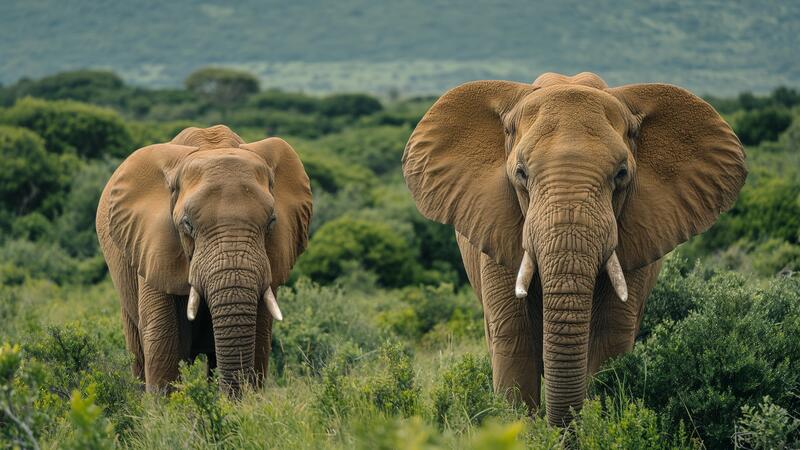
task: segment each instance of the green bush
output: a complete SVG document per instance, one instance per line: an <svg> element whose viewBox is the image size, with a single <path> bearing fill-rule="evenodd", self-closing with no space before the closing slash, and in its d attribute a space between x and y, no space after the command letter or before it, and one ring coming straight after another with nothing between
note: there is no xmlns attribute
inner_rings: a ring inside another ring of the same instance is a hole
<svg viewBox="0 0 800 450"><path fill-rule="evenodd" d="M275 373L282 377L286 371L296 374L318 375L338 348L349 348L372 349L382 334L360 312L358 303L352 300L348 301L342 291L335 287L324 287L314 284L306 278L300 278L292 289L284 288L280 290L279 301L286 320L273 328L271 365Z"/></svg>
<svg viewBox="0 0 800 450"><path fill-rule="evenodd" d="M319 146L358 164L363 165L379 175L398 169L404 151L405 143L411 132L411 128L383 126L381 127L353 128L326 136L318 141Z"/></svg>
<svg viewBox="0 0 800 450"><path fill-rule="evenodd" d="M200 69L190 74L185 81L185 86L187 90L205 97L213 104L224 109L243 103L246 98L259 91L259 82L257 78L248 72L220 67L209 67Z"/></svg>
<svg viewBox="0 0 800 450"><path fill-rule="evenodd" d="M285 92L278 89L268 89L249 98L247 104L260 109L273 110L298 113L303 114L312 114L320 111L320 99L301 93Z"/></svg>
<svg viewBox="0 0 800 450"><path fill-rule="evenodd" d="M46 151L43 140L35 133L23 128L4 126L0 126L0 159L4 163L0 167L0 209L5 210L14 215L22 215L39 210L51 215L58 205L59 191L65 185L77 162L69 158L51 154Z"/></svg>
<svg viewBox="0 0 800 450"><path fill-rule="evenodd" d="M765 396L756 408L746 405L742 407L742 416L738 421L738 426L734 439L735 448L747 448L757 450L779 450L800 448L800 419L794 417L785 409L772 403L769 396Z"/></svg>
<svg viewBox="0 0 800 450"><path fill-rule="evenodd" d="M130 132L117 113L108 109L68 100L58 101L48 101L31 98L24 98L17 101L14 106L0 113L0 123L4 123L27 128L35 132L44 139L48 151L59 153L71 152L81 156L93 158L105 155L116 156L124 156L134 150Z"/></svg>
<svg viewBox="0 0 800 450"><path fill-rule="evenodd" d="M206 443L219 444L223 443L228 436L234 432L235 425L229 418L229 407L225 399L221 396L217 377L210 380L207 375L207 365L204 357L199 357L193 364L180 363L180 380L176 386L176 391L171 394L169 401L170 407L192 416L194 422L199 429L199 435L203 437Z"/></svg>
<svg viewBox="0 0 800 450"><path fill-rule="evenodd" d="M420 403L420 389L415 382L415 374L411 362L411 357L400 344L386 343L380 349L379 366L378 373L367 379L362 388L365 395L379 409L391 414L398 414L408 418L419 411Z"/></svg>
<svg viewBox="0 0 800 450"><path fill-rule="evenodd" d="M308 249L299 260L297 265L299 272L321 283L329 283L344 274L343 264L348 261L357 261L364 269L372 271L378 276L378 280L382 285L391 287L405 285L414 279L415 273L419 270L413 250L386 224L344 216L323 225L312 238Z"/></svg>
<svg viewBox="0 0 800 450"><path fill-rule="evenodd" d="M113 98L118 98L121 93L125 92L123 80L113 72L101 70L78 70L58 73L34 81L22 82L15 86L15 98L21 98L27 96L50 100L74 100L83 102L104 103Z"/></svg>
<svg viewBox="0 0 800 450"><path fill-rule="evenodd" d="M789 178L780 178L773 176L764 176L755 184L748 185L742 190L736 203L730 211L722 216L714 226L700 237L695 245L705 252L722 248L742 239L754 242L776 239L795 244L800 243L800 181Z"/></svg>
<svg viewBox="0 0 800 450"><path fill-rule="evenodd" d="M431 393L434 418L440 426L464 432L471 426L482 424L487 418L511 418L525 415L525 405L520 405L516 408L493 390L491 365L487 356L477 357L471 354L466 354L452 366L446 369L440 376Z"/></svg>
<svg viewBox="0 0 800 450"><path fill-rule="evenodd" d="M782 132L787 129L792 122L792 114L784 108L772 107L767 108L741 112L734 118L733 127L743 144L748 145L757 145L763 141L775 141Z"/></svg>
<svg viewBox="0 0 800 450"><path fill-rule="evenodd" d="M670 321L674 322L682 320L694 310L699 297L702 295L705 282L702 275L702 268L691 269L690 262L679 253L672 253L664 259L658 280L646 301L644 316L640 325L640 336L648 336L657 325Z"/></svg>
<svg viewBox="0 0 800 450"><path fill-rule="evenodd" d="M622 377L625 385L633 395L644 399L646 406L663 414L674 424L681 422L692 423L708 448L726 448L730 446L736 420L742 407L769 394L777 405L791 411L800 410L800 400L795 393L800 383L800 341L796 338L800 333L800 278L782 278L771 280L764 289L732 272L716 274L703 284L694 301L695 309L679 322L668 321L656 326L650 338L634 346L634 351L613 361L609 366L610 370L599 372L598 377L601 386L617 386L614 377Z"/></svg>
<svg viewBox="0 0 800 450"><path fill-rule="evenodd" d="M62 443L62 448L78 450L104 450L112 447L114 443L113 438L113 427L107 418L103 416L103 410L95 404L96 397L94 384L87 387L87 396L82 395L80 391L73 391L70 401L70 410L69 417L73 432L68 441Z"/></svg>
<svg viewBox="0 0 800 450"><path fill-rule="evenodd" d="M606 398L602 400L594 399L585 402L579 415L573 424L575 448L591 450L618 449L662 449L666 450L689 449L700 449L704 448L700 443L689 439L682 425L672 426L659 417L657 413L644 406L640 401L628 402L623 399Z"/></svg>
<svg viewBox="0 0 800 450"><path fill-rule="evenodd" d="M330 116L347 116L355 118L372 114L382 110L383 108L379 100L371 96L364 94L336 94L323 98L320 104L320 111L323 115Z"/></svg>

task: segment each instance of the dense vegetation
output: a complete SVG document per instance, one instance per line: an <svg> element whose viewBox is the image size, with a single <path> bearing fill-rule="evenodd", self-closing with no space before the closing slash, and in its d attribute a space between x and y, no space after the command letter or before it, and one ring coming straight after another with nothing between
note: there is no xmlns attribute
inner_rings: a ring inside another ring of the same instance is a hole
<svg viewBox="0 0 800 450"><path fill-rule="evenodd" d="M0 89L0 359L0 445L25 448L262 448L558 448L566 444L578 448L796 448L800 443L800 255L800 94L782 87L765 96L743 94L735 98L710 98L748 144L749 179L735 207L709 231L670 254L649 303L635 351L608 363L592 383L589 398L569 433L554 429L492 392L490 367L484 346L482 313L466 281L451 229L421 218L408 195L399 168L405 140L433 98L420 98L383 102L364 94L316 96L261 89L248 73L215 68L190 76L184 90L151 90L129 86L110 72L82 71L23 81ZM121 159L138 146L171 139L182 127L225 122L249 141L280 134L300 152L313 184L315 208L310 246L280 294L286 320L276 325L268 385L235 402L219 395L215 379L207 380L202 359L184 367L174 393L163 398L146 395L128 370L116 298L93 233L94 211L102 186Z"/></svg>
<svg viewBox="0 0 800 450"><path fill-rule="evenodd" d="M556 2L518 2L507 0L468 2L453 0L378 2L366 0L325 0L208 2L142 0L119 2L72 1L68 9L58 0L5 2L0 23L0 83L8 84L23 76L40 77L58 70L92 67L111 68L137 84L153 86L177 86L194 69L215 63L247 68L275 87L312 92L364 91L383 94L399 91L405 95L436 94L458 83L479 78L531 81L537 73L552 70L569 74L591 69L615 84L645 81L672 82L702 93L734 95L741 90L765 92L780 83L800 83L800 61L797 57L797 36L800 32L800 2L780 0L749 1L639 0L563 0Z"/></svg>

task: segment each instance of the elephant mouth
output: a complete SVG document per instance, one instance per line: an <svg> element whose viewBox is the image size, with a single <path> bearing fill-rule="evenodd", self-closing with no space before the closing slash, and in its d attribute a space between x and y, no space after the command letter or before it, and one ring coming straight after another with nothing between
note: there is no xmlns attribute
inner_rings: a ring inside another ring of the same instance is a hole
<svg viewBox="0 0 800 450"><path fill-rule="evenodd" d="M272 287L268 286L262 296L262 301L264 301L268 311L275 320L282 321L283 317L282 313L280 309ZM193 286L191 286L187 307L187 317L189 321L193 321L196 318L202 298L197 289Z"/></svg>
<svg viewBox="0 0 800 450"><path fill-rule="evenodd" d="M525 251L521 262L516 281L515 288L515 296L520 299L526 298L528 294L528 290L532 279L537 270L536 257L532 257L528 251ZM615 292L622 302L626 302L628 298L628 290L627 285L616 251L613 251L604 265L605 268Z"/></svg>

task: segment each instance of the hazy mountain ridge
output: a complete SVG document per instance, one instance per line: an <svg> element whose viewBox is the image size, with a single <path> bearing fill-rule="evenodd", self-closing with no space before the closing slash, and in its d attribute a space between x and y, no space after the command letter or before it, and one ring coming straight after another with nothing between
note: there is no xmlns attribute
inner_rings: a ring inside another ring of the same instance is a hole
<svg viewBox="0 0 800 450"><path fill-rule="evenodd" d="M272 2L240 1L236 5L174 1L77 1L67 7L54 0L41 0L4 5L0 23L0 81L7 84L23 76L40 76L62 70L86 67L105 67L119 72L133 82L150 85L177 85L194 68L211 64L237 65L251 69L262 77L264 85L313 91L350 90L381 92L396 90L403 94L438 92L461 81L477 78L505 78L529 81L543 71L576 72L586 70L598 72L614 84L638 81L661 81L677 83L702 92L730 94L745 90L763 91L780 84L800 85L800 59L797 51L800 29L800 2L721 2L605 0L597 2L568 1L521 4L512 1L460 2L454 0L375 2L365 0Z"/></svg>

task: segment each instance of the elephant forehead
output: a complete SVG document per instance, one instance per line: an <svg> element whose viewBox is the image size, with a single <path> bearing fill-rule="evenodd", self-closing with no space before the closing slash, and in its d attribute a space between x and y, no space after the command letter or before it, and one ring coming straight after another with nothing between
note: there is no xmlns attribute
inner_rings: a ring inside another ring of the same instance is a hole
<svg viewBox="0 0 800 450"><path fill-rule="evenodd" d="M200 151L193 153L184 163L181 174L185 181L200 179L227 177L247 178L254 177L258 179L264 179L269 177L269 172L263 160L251 152L230 148Z"/></svg>
<svg viewBox="0 0 800 450"><path fill-rule="evenodd" d="M608 93L597 89L582 86L558 85L535 91L525 99L518 114L520 119L520 128L525 132L539 135L543 138L565 133L577 138L581 136L593 136L605 140L611 132L622 133L626 130L626 111L620 102Z"/></svg>

